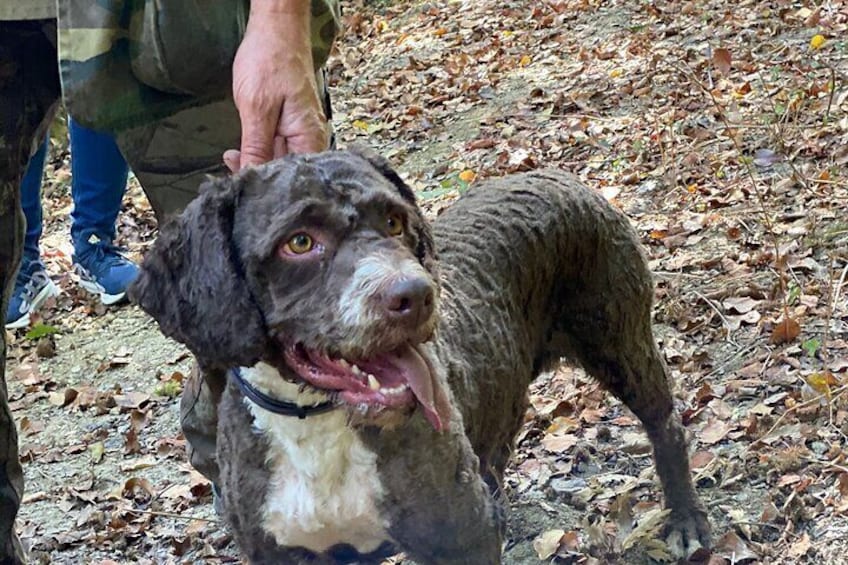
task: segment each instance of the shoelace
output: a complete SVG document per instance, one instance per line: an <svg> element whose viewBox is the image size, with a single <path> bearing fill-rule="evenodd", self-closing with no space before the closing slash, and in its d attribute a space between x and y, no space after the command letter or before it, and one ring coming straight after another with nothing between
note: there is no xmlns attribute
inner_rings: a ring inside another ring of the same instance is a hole
<svg viewBox="0 0 848 565"><path fill-rule="evenodd" d="M22 302L27 305L32 303L39 290L50 282L49 277L43 270L39 270L32 273L28 278L27 282L23 285L22 294Z"/></svg>

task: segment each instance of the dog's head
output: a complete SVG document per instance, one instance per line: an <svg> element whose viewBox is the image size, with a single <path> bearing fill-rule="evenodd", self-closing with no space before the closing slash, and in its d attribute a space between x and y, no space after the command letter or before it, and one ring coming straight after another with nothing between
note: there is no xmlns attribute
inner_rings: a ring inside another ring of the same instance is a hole
<svg viewBox="0 0 848 565"><path fill-rule="evenodd" d="M134 300L158 321L163 332L186 345L205 367L251 366L261 360L274 364L285 377L330 393L337 402L374 416L387 412L403 412L418 404L436 429L447 425L446 395L419 346L432 337L437 320L438 292L435 255L429 227L421 215L412 192L382 158L361 150L291 157L247 170L231 178L209 181L181 216L163 228L130 292Z"/></svg>

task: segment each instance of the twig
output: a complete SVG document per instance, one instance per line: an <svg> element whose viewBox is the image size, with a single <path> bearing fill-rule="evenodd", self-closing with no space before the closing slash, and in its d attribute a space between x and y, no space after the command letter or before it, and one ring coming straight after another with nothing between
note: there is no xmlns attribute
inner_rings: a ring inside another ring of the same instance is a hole
<svg viewBox="0 0 848 565"><path fill-rule="evenodd" d="M125 509L123 510L132 513L144 514L175 519L186 520L190 521L195 520L201 521L214 524L219 524L218 520L192 516L186 516L174 513L148 510L134 509Z"/></svg>
<svg viewBox="0 0 848 565"><path fill-rule="evenodd" d="M833 297L832 302L834 304L838 304L839 296L842 288L845 282L846 276L848 273L848 262L843 269L838 282L835 288Z"/></svg>
<svg viewBox="0 0 848 565"><path fill-rule="evenodd" d="M736 344L730 339L731 331L731 326L729 321L723 314L713 301L708 298L698 291L694 290L693 292L700 298L710 306L718 315L721 319L727 330L727 341Z"/></svg>
<svg viewBox="0 0 848 565"><path fill-rule="evenodd" d="M685 278L692 278L701 280L704 279L704 275L700 274L684 273L685 272L666 271L655 270L651 272L655 277L670 278L674 278L678 277Z"/></svg>
<svg viewBox="0 0 848 565"><path fill-rule="evenodd" d="M835 463L831 461L821 461L809 458L804 458L804 461L808 462L808 463L821 465L824 469L834 469L842 473L848 474L848 467L843 466Z"/></svg>
<svg viewBox="0 0 848 565"><path fill-rule="evenodd" d="M836 90L836 75L835 71L832 66L823 61L818 61L823 64L824 64L831 74L831 84L830 93L828 101L828 104L823 122L823 125L827 125L829 121L830 114Z"/></svg>

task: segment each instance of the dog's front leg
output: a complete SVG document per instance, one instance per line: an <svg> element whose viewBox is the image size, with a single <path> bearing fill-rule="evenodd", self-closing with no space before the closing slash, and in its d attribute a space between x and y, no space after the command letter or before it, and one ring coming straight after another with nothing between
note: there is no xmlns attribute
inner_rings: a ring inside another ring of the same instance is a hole
<svg viewBox="0 0 848 565"><path fill-rule="evenodd" d="M409 423L394 430L369 430L363 439L379 453L378 468L385 491L381 511L388 518L390 535L411 558L423 565L495 565L501 562L504 521L500 505L491 495L479 472L479 461L464 433L460 415L456 412L449 431L438 433L422 418L416 416Z"/></svg>

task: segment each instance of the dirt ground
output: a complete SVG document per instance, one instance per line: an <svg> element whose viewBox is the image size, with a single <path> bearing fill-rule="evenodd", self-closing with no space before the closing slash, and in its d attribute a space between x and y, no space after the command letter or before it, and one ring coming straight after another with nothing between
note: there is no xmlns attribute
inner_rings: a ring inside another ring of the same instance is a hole
<svg viewBox="0 0 848 565"><path fill-rule="evenodd" d="M345 5L346 32L329 67L339 144L367 143L391 159L434 215L480 178L550 165L573 171L627 214L642 237L658 285L654 327L675 381L678 406L692 441L692 465L713 525L715 546L709 563L848 563L848 465L846 461L848 336L845 280L848 267L845 164L848 160L848 6L842 2L551 0L540 2L435 0ZM69 174L64 141L57 137L45 180L45 261L63 293L45 309L33 333L11 333L9 388L20 430L27 489L18 527L35 563L161 563L238 562L237 552L212 510L209 485L188 467L178 423L178 394L191 360L182 347L162 337L154 323L133 306L102 308L79 290L71 274L68 242ZM512 516L505 563L641 563L667 560L667 549L658 537L661 497L645 437L632 415L577 370L565 368L534 383L528 415L507 481ZM119 223L120 240L138 260L155 237L155 220L134 180Z"/></svg>

